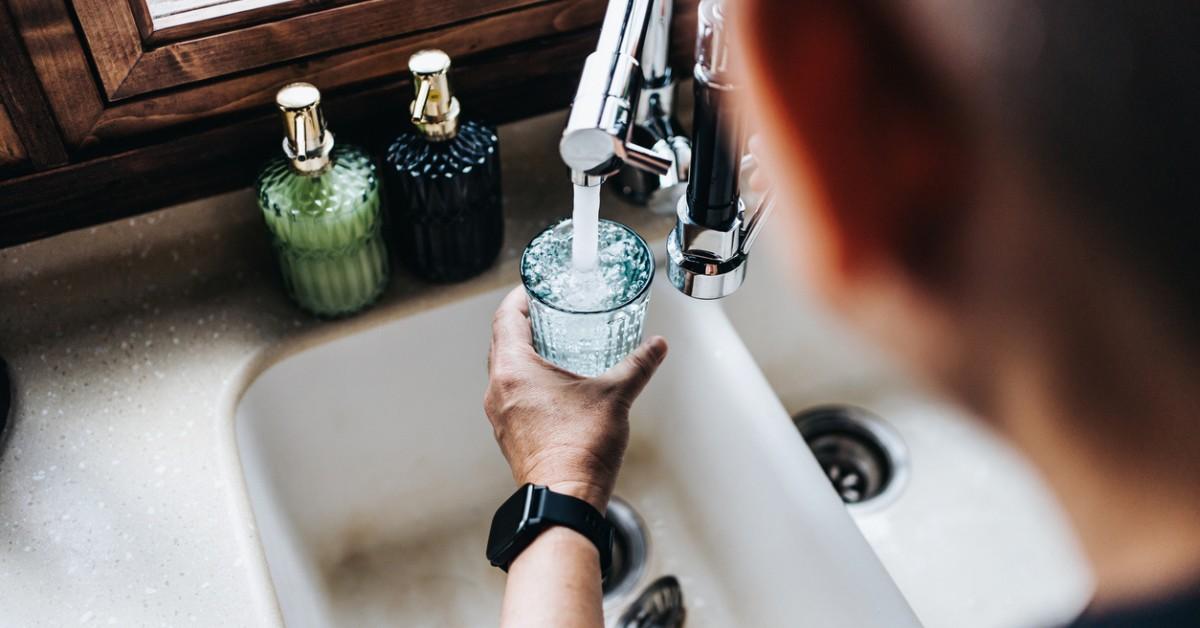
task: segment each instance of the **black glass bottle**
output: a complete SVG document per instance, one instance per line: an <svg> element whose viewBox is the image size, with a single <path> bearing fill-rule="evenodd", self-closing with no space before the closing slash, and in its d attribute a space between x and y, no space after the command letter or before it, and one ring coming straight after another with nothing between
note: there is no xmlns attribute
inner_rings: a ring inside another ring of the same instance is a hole
<svg viewBox="0 0 1200 628"><path fill-rule="evenodd" d="M492 265L502 245L504 224L502 211L499 143L495 128L473 121L459 119L460 103L453 97L448 81L449 57L440 50L426 50L415 53L409 60L416 96L410 109L415 130L401 134L388 148L384 178L392 212L391 247L404 265L417 276L435 282L459 281L475 276Z"/></svg>

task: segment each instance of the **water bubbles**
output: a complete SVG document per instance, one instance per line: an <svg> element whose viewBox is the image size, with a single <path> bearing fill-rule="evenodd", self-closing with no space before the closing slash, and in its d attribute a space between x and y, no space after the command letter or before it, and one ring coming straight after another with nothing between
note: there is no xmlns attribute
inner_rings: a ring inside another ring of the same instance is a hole
<svg viewBox="0 0 1200 628"><path fill-rule="evenodd" d="M531 243L522 259L522 274L527 286L536 297L553 307L574 312L591 312L608 310L622 305L637 296L649 282L653 261L643 242L630 231L617 223L601 220L598 231L598 256L596 266L589 271L579 272L572 263L572 253L574 232L572 220L564 220L541 234Z"/></svg>
<svg viewBox="0 0 1200 628"><path fill-rule="evenodd" d="M598 375L622 359L640 342L653 266L651 251L634 232L612 221L600 221L599 226L597 265L589 270L580 272L572 262L573 221L565 220L536 237L522 257L521 277L531 297L530 312L535 347L539 354L561 367L585 376Z"/></svg>

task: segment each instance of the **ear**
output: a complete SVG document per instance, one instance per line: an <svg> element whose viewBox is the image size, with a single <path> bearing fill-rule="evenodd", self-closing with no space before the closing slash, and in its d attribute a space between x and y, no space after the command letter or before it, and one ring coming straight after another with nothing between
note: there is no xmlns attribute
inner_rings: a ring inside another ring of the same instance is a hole
<svg viewBox="0 0 1200 628"><path fill-rule="evenodd" d="M929 77L915 50L905 45L897 20L881 13L880 3L809 0L739 0L736 21L748 99L743 105L763 133L765 166L786 199L793 201L796 227L809 230L803 240L820 243L815 249L822 259L810 259L809 269L832 295L851 287L858 273L878 271L881 264L924 281L937 281L949 255L953 231L967 205L965 196L968 165L958 118L948 98Z"/></svg>

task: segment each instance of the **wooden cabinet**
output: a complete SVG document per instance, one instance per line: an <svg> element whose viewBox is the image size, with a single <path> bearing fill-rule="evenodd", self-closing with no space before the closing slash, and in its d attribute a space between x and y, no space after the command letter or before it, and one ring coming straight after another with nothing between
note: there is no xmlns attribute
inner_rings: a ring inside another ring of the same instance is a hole
<svg viewBox="0 0 1200 628"><path fill-rule="evenodd" d="M339 135L373 146L399 129L410 94L406 73L406 58L417 49L439 46L455 58L454 79L469 114L499 122L567 106L583 59L594 46L606 0L6 0L0 15L0 57L4 58L0 95L5 115L0 115L0 246L43 236L251 183L256 164L277 147L279 134L272 106L274 91L287 82L307 79L323 89L331 122ZM678 68L690 66L696 2L678 2L672 54Z"/></svg>
<svg viewBox="0 0 1200 628"><path fill-rule="evenodd" d="M8 114L7 109L0 105L0 173L10 170L14 171L26 162L27 158L24 148Z"/></svg>

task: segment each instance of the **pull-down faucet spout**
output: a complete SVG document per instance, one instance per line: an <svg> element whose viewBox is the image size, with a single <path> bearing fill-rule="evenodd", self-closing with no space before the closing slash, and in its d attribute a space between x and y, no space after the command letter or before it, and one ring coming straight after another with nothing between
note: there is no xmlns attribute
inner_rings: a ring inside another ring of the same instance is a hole
<svg viewBox="0 0 1200 628"><path fill-rule="evenodd" d="M571 170L572 181L580 185L598 185L626 165L662 177L678 176L677 159L668 151L664 154L632 142L631 138L638 116L637 110L642 88L648 74L660 73L668 77L666 57L670 23L670 0L610 0L596 49L586 59L568 121L560 143L561 158Z"/></svg>
<svg viewBox="0 0 1200 628"><path fill-rule="evenodd" d="M763 195L757 210L747 220L739 187L743 163L753 161L745 156L745 131L733 97L737 81L731 69L723 3L719 0L703 0L699 8L694 82L695 98L692 162L687 193L678 203L676 227L668 237L668 279L683 293L698 299L718 299L732 294L744 281L748 253L773 206L773 197L770 191Z"/></svg>

